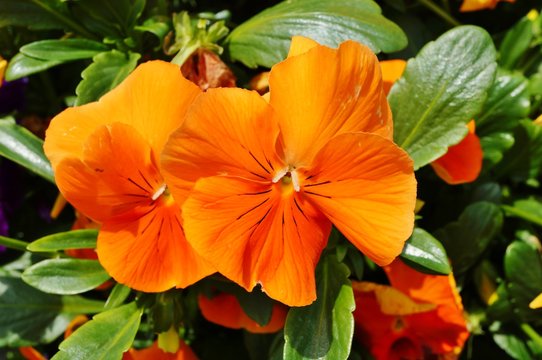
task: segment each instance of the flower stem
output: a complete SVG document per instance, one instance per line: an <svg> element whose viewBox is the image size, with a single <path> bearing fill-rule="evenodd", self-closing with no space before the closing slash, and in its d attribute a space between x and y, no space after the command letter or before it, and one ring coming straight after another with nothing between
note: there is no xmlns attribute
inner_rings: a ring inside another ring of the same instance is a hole
<svg viewBox="0 0 542 360"><path fill-rule="evenodd" d="M435 4L430 0L418 0L420 4L421 4L433 12L444 20L451 25L455 27L455 26L459 26L462 24L444 10Z"/></svg>
<svg viewBox="0 0 542 360"><path fill-rule="evenodd" d="M538 347L542 348L542 338L530 325L526 323L521 323L520 326L522 330L532 341L536 343Z"/></svg>
<svg viewBox="0 0 542 360"><path fill-rule="evenodd" d="M2 236L0 236L0 245L2 245L8 248L9 248L22 251L26 251L28 243L24 241L19 240L6 237Z"/></svg>

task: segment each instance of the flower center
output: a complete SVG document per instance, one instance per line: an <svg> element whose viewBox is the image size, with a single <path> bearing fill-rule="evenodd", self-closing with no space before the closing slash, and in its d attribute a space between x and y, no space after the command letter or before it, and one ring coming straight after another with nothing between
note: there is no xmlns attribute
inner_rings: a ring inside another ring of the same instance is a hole
<svg viewBox="0 0 542 360"><path fill-rule="evenodd" d="M157 200L162 194L166 193L166 196L169 192L167 191L167 187L165 183L163 183L151 197L153 201Z"/></svg>
<svg viewBox="0 0 542 360"><path fill-rule="evenodd" d="M272 179L273 183L276 183L282 180L282 185L291 185L296 192L300 192L300 187L299 176L297 170L293 166L289 166L279 170Z"/></svg>

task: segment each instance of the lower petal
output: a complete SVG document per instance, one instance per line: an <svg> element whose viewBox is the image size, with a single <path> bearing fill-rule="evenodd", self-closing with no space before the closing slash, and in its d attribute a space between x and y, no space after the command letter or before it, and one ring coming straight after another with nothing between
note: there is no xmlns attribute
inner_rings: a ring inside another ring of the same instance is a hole
<svg viewBox="0 0 542 360"><path fill-rule="evenodd" d="M333 223L354 245L379 265L389 264L394 258L400 254L406 240L412 232L414 221L414 211L416 196L416 181L414 175L412 161L404 151L390 141L377 135L364 133L351 133L336 136L319 152L314 161L315 166L306 172L307 178L303 187L303 192Z"/></svg>
<svg viewBox="0 0 542 360"><path fill-rule="evenodd" d="M152 292L164 291L174 287L185 287L216 271L208 263L199 257L185 239L181 223L181 216L179 207L169 199L159 199L155 205L147 207L147 212L138 219L127 221L112 219L103 224L98 237L97 250L100 263L115 280L137 290Z"/></svg>
<svg viewBox="0 0 542 360"><path fill-rule="evenodd" d="M315 279L314 270L330 230L330 223L309 204L303 203L292 194L284 195L279 184L251 181L239 178L227 177L211 177L199 180L190 196L183 205L183 213L187 238L197 251L214 265L225 276L250 291L259 283L264 291L272 298L292 306L307 305L316 299Z"/></svg>

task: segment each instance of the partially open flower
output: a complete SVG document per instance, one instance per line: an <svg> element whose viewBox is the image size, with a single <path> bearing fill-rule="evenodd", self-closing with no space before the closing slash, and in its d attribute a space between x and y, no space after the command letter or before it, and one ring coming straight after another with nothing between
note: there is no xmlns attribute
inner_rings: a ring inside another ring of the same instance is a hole
<svg viewBox="0 0 542 360"><path fill-rule="evenodd" d="M430 356L437 356L441 358L457 358L469 334L463 314L463 309L453 276L428 275L415 271L398 259L385 269L391 284L387 286L360 282L353 282L356 304L354 316L356 326L356 336L370 351L377 360L402 359L426 359Z"/></svg>
<svg viewBox="0 0 542 360"><path fill-rule="evenodd" d="M210 50L203 48L199 48L190 56L182 66L181 70L184 76L195 84L199 86L202 90L206 90L210 88L225 87L235 87L236 77L225 63L221 60L217 54Z"/></svg>

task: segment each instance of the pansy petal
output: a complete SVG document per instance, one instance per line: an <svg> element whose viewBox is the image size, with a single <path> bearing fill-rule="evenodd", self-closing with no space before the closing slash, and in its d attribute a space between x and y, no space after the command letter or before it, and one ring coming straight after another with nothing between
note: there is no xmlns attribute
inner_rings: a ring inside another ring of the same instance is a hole
<svg viewBox="0 0 542 360"><path fill-rule="evenodd" d="M351 133L337 136L328 143L317 155L314 162L314 168L307 170L305 183L303 187L304 194L315 204L354 245L379 265L389 264L401 251L413 228L416 193L416 181L414 175L412 161L405 152L389 140L373 134L359 133Z"/></svg>
<svg viewBox="0 0 542 360"><path fill-rule="evenodd" d="M88 139L84 146L83 160L69 158L62 161L57 167L55 174L57 185L65 198L78 209L93 219L101 222L112 216L131 211L141 205L146 205L150 203L154 194L163 186L163 182L157 169L151 149L148 144L138 132L129 125L118 123L100 126Z"/></svg>
<svg viewBox="0 0 542 360"><path fill-rule="evenodd" d="M286 152L286 161L297 166L309 165L317 151L334 136L341 133L358 131L373 132L391 138L392 134L391 113L383 90L379 65L376 57L367 47L352 41L346 41L336 50L319 45L300 55L291 57L274 66L270 73L270 103L278 115Z"/></svg>
<svg viewBox="0 0 542 360"><path fill-rule="evenodd" d="M170 189L177 201L182 201L198 178L217 175L234 175L260 180L271 180L280 164L275 151L275 143L279 132L278 125L270 120L272 110L264 99L255 92L234 88L209 89L205 94L200 96L187 116L184 126L172 134L162 154L162 171Z"/></svg>
<svg viewBox="0 0 542 360"><path fill-rule="evenodd" d="M286 195L280 188L283 184L273 184L252 181L240 178L216 176L199 180L183 206L183 215L187 238L197 251L214 265L225 276L250 291L259 283L264 291L272 298L289 305L296 306L307 305L315 299L316 295L314 270L330 230L330 223L309 204L302 201L292 194L293 190Z"/></svg>
<svg viewBox="0 0 542 360"><path fill-rule="evenodd" d="M120 122L130 124L143 135L156 154L160 153L170 133L180 125L186 111L200 91L198 87L182 77L179 66L161 61L150 61L139 66L117 87L102 97L99 101L78 107L67 109L55 117L47 131L44 149L54 168L61 159L68 157L81 157L83 152L82 143L99 126L113 122Z"/></svg>
<svg viewBox="0 0 542 360"><path fill-rule="evenodd" d="M449 148L446 154L431 163L431 165L439 177L449 184L453 185L467 183L476 180L482 168L483 154L480 141L474 130L474 122L471 121L467 135L461 142Z"/></svg>
<svg viewBox="0 0 542 360"><path fill-rule="evenodd" d="M159 348L157 342L154 342L152 346L143 349L137 350L133 348L123 354L123 360L197 360L198 358L194 353L190 347L183 341L179 339L179 349L176 353L172 353L166 352Z"/></svg>
<svg viewBox="0 0 542 360"><path fill-rule="evenodd" d="M98 236L97 251L100 262L112 277L117 281L135 289L147 292L157 292L164 291L173 287L185 287L212 273L214 269L199 257L185 239L181 223L181 216L179 206L170 198L160 198L152 205L148 207L146 212L140 218L129 221L122 219L113 219L104 223Z"/></svg>
<svg viewBox="0 0 542 360"><path fill-rule="evenodd" d="M406 61L399 59L395 59L393 60L389 60L381 61L380 64L382 75L383 84L385 93L388 94L390 90L393 85L402 75L406 66Z"/></svg>
<svg viewBox="0 0 542 360"><path fill-rule="evenodd" d="M434 275L424 274L411 268L398 259L384 269L392 286L406 294L416 301L422 301L437 304L437 309L431 314L416 314L411 320L419 335L432 350L437 353L445 353L450 352L457 348L461 349L469 335L466 322L463 313L463 308L453 275Z"/></svg>
<svg viewBox="0 0 542 360"><path fill-rule="evenodd" d="M302 36L293 36L292 39L289 50L288 57L296 56L305 53L311 49L319 45L317 42L309 38Z"/></svg>
<svg viewBox="0 0 542 360"><path fill-rule="evenodd" d="M276 332L284 327L285 320L287 313L287 308L281 304L275 304L273 307L271 317L267 325L260 325L246 314L235 296L227 293L219 293L211 298L201 295L198 298L198 303L203 316L209 321L225 327L236 329L245 329L250 332L255 333L271 333Z"/></svg>

